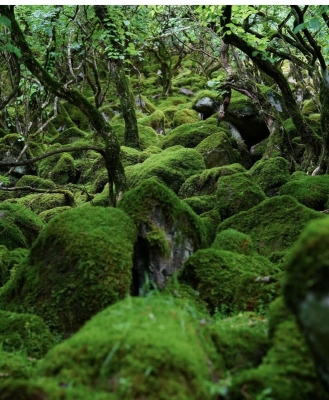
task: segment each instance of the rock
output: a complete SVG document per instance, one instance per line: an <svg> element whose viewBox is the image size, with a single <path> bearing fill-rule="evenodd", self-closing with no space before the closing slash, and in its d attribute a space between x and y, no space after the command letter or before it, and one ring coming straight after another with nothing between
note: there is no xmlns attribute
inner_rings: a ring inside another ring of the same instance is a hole
<svg viewBox="0 0 329 400"><path fill-rule="evenodd" d="M93 315L107 306L125 297L130 288L131 278L133 246L136 239L136 230L131 220L120 210L114 208L88 207L80 207L63 212L50 220L31 247L29 254L16 272L15 277L7 282L0 294L0 309L12 311L28 312L32 309L35 313L43 318L52 331L59 332L64 335L70 335L80 327Z"/></svg>
<svg viewBox="0 0 329 400"><path fill-rule="evenodd" d="M183 94L187 96L193 96L194 94L195 93L191 90L183 88L180 88L179 91L179 93Z"/></svg>
<svg viewBox="0 0 329 400"><path fill-rule="evenodd" d="M203 114L203 119L206 119L213 115L218 109L219 105L219 103L216 98L217 98L217 94L214 92L208 90L204 90L200 92L199 92L194 99L192 105L192 109L198 112L199 113Z"/></svg>
<svg viewBox="0 0 329 400"><path fill-rule="evenodd" d="M124 194L117 206L131 217L138 229L138 240L134 252L134 280L132 290L133 294L142 293L146 274L160 289L164 288L169 277L182 266L183 262L194 252L199 248L204 246L206 241L206 234L203 222L184 202L180 201L172 191L154 179L143 180L140 185Z"/></svg>

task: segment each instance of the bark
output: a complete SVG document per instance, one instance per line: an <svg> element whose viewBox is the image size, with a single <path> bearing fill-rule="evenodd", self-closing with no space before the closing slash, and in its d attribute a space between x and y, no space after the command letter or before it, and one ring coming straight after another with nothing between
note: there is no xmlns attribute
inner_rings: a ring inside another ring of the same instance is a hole
<svg viewBox="0 0 329 400"><path fill-rule="evenodd" d="M42 85L55 95L65 100L79 108L88 118L90 122L98 134L104 141L105 145L103 155L108 175L109 185L109 206L115 206L116 202L116 198L114 190L114 186L117 193L125 188L125 182L124 169L120 157L120 147L117 138L113 129L105 120L99 110L84 97L79 91L72 89L52 78L49 74L40 64L34 56L15 18L13 6L0 6L0 13L8 18L11 22L11 35L13 44L20 49L22 55L21 60L29 71L42 83Z"/></svg>
<svg viewBox="0 0 329 400"><path fill-rule="evenodd" d="M120 102L122 112L125 123L125 145L132 148L141 149L139 139L138 127L136 115L135 102L129 81L125 73L123 62L119 59L110 59L115 81L117 92ZM94 6L94 10L96 15L102 24L111 36L114 40L118 33L108 24L110 21L106 6ZM112 46L119 51L123 51L117 41L113 40Z"/></svg>

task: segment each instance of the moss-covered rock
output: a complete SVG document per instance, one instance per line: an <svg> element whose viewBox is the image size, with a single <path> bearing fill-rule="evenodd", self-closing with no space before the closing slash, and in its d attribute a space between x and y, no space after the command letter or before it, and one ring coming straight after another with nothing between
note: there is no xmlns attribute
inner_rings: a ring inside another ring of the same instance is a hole
<svg viewBox="0 0 329 400"><path fill-rule="evenodd" d="M157 133L152 127L141 125L138 126L139 135L141 150L145 150L151 146L158 146L160 143L160 137Z"/></svg>
<svg viewBox="0 0 329 400"><path fill-rule="evenodd" d="M187 178L192 175L200 172L205 169L205 165L201 156L193 149L187 149L181 146L177 146L167 149L158 154L151 155L142 163L127 167L125 168L128 187L132 188L137 186L143 180L152 177L154 177L165 184L171 189L178 193L180 187Z"/></svg>
<svg viewBox="0 0 329 400"><path fill-rule="evenodd" d="M183 201L187 203L197 214L201 214L212 210L216 207L217 201L217 200L216 196L208 195L204 195L202 196L197 196L186 198Z"/></svg>
<svg viewBox="0 0 329 400"><path fill-rule="evenodd" d="M179 192L179 196L183 198L188 197L208 195L214 195L217 189L217 182L220 177L234 174L240 172L246 172L245 168L239 164L235 163L230 165L220 167L216 167L209 169L207 169L200 174L193 175L186 180L182 186Z"/></svg>
<svg viewBox="0 0 329 400"><path fill-rule="evenodd" d="M162 152L162 149L156 146L149 146L149 147L140 153L138 160L139 163L143 163L147 158L154 154L157 154Z"/></svg>
<svg viewBox="0 0 329 400"><path fill-rule="evenodd" d="M212 168L229 164L235 163L239 161L237 154L233 150L231 143L228 137L224 131L219 131L221 132L214 133L207 137L199 143L196 147L196 149L203 157L207 168Z"/></svg>
<svg viewBox="0 0 329 400"><path fill-rule="evenodd" d="M101 312L88 322L79 332L50 351L41 363L40 373L66 383L73 381L98 390L103 390L124 400L132 399L167 400L175 398L182 400L202 400L210 398L209 389L206 384L210 379L211 372L206 351L202 346L202 326L198 317L191 307L178 307L172 299L158 297L129 298Z"/></svg>
<svg viewBox="0 0 329 400"><path fill-rule="evenodd" d="M32 314L23 314L0 310L0 341L3 350L9 352L22 351L31 357L37 358L41 358L45 355L47 351L55 345L55 339L42 319L42 318Z"/></svg>
<svg viewBox="0 0 329 400"><path fill-rule="evenodd" d="M141 125L147 126L152 128L159 134L164 134L165 132L165 117L164 113L160 110L156 110L150 115L149 116L138 119L138 124Z"/></svg>
<svg viewBox="0 0 329 400"><path fill-rule="evenodd" d="M185 124L181 125L174 129L164 137L161 143L161 148L165 149L169 147L177 145L181 145L188 148L192 148L196 146L211 134L219 131L215 120L210 119L206 121L200 121L195 123L189 124Z"/></svg>
<svg viewBox="0 0 329 400"><path fill-rule="evenodd" d="M124 167L131 165L137 164L139 161L140 151L131 147L121 146L120 149L120 154L122 163Z"/></svg>
<svg viewBox="0 0 329 400"><path fill-rule="evenodd" d="M0 204L0 244L5 246L10 250L20 247L24 248L29 247L36 238L39 232L40 232L44 225L43 221L37 217L37 215L29 209L23 205L22 205L5 202Z"/></svg>
<svg viewBox="0 0 329 400"><path fill-rule="evenodd" d="M60 143L61 145L70 144L71 144L78 141L79 140L88 138L88 134L80 129L76 127L71 127L57 134L52 140L53 143Z"/></svg>
<svg viewBox="0 0 329 400"><path fill-rule="evenodd" d="M142 95L137 95L135 99L136 105L137 110L138 110L143 113L151 114L156 111L156 107L148 100L148 98Z"/></svg>
<svg viewBox="0 0 329 400"><path fill-rule="evenodd" d="M303 332L315 358L317 369L320 377L327 390L329 389L329 369L328 324L326 323L329 314L328 307L328 278L329 270L328 266L329 218L327 217L322 220L314 221L308 225L294 245L289 254L287 262L287 275L284 290L285 299L288 305L296 315Z"/></svg>
<svg viewBox="0 0 329 400"><path fill-rule="evenodd" d="M175 114L173 118L173 127L177 127L184 124L190 124L198 122L200 121L199 114L195 110L183 109L182 110L178 110Z"/></svg>
<svg viewBox="0 0 329 400"><path fill-rule="evenodd" d="M300 175L298 179L294 179L282 186L279 193L282 195L289 195L297 199L299 202L307 207L320 211L325 209L329 194L329 175L318 175L316 176Z"/></svg>
<svg viewBox="0 0 329 400"><path fill-rule="evenodd" d="M132 222L121 210L110 208L86 207L80 207L63 212L49 221L34 243L28 256L17 270L15 277L7 282L0 294L0 308L7 310L34 313L42 317L53 330L68 334L78 329L84 322L101 309L124 297L130 289L133 245L136 237L136 230Z"/></svg>
<svg viewBox="0 0 329 400"><path fill-rule="evenodd" d="M274 157L272 158L259 160L252 166L248 173L253 177L255 181L263 190L267 196L271 197L278 194L280 187L290 180L290 173L289 171L290 165L288 161L281 157ZM289 193L281 193L284 194L291 194Z"/></svg>
<svg viewBox="0 0 329 400"><path fill-rule="evenodd" d="M253 242L250 236L231 228L229 228L217 234L215 239L211 247L218 250L224 250L246 255L251 255L254 251L254 247Z"/></svg>
<svg viewBox="0 0 329 400"><path fill-rule="evenodd" d="M324 214L317 212L302 205L290 196L285 195L283 196L278 196L265 200L256 206L248 210L240 213L229 218L221 223L218 228L218 233L228 228L232 228L251 236L256 249L261 255L270 256L273 252L282 251L286 251L297 239L301 232L311 219L325 218Z"/></svg>
<svg viewBox="0 0 329 400"><path fill-rule="evenodd" d="M67 113L71 120L80 130L84 131L88 131L90 128L90 122L88 118L79 108L74 105L67 102L63 103L63 108L65 108L67 112Z"/></svg>
<svg viewBox="0 0 329 400"><path fill-rule="evenodd" d="M83 159L79 160L76 165L77 170L80 175L79 179L79 183L90 183L96 180L98 176L105 171L106 171L105 166L104 158L100 154L93 151L87 151Z"/></svg>
<svg viewBox="0 0 329 400"><path fill-rule="evenodd" d="M242 311L254 311L266 308L267 304L274 298L277 285L277 281L276 276L279 271L273 264L264 257L254 256L248 256L224 250L210 249L199 250L194 254L190 256L179 273L178 278L180 282L190 284L192 288L200 293L200 298L208 304L209 311L213 313L217 310L221 312L230 314Z"/></svg>
<svg viewBox="0 0 329 400"><path fill-rule="evenodd" d="M15 185L15 187L22 187L29 186L33 188L42 189L52 189L56 188L56 184L51 180L47 179L45 179L32 175L25 175L17 181ZM19 191L19 196L30 193L29 191Z"/></svg>
<svg viewBox="0 0 329 400"><path fill-rule="evenodd" d="M222 220L231 217L232 215L237 214L242 211L246 211L262 202L266 196L262 190L247 173L237 173L229 176L223 176L218 179L217 186L218 188L216 192L218 207Z"/></svg>
<svg viewBox="0 0 329 400"><path fill-rule="evenodd" d="M68 206L61 206L59 207L55 207L48 210L43 211L38 214L39 218L41 218L46 224L51 219L62 212L70 209L72 207Z"/></svg>
<svg viewBox="0 0 329 400"><path fill-rule="evenodd" d="M124 194L118 206L130 216L138 228L139 241L135 249L134 264L135 274L134 291L138 293L142 288L145 278L145 274L149 275L151 281L155 282L159 288L164 288L168 278L173 274L194 251L206 245L206 231L202 220L183 202L169 189L153 179L143 181L140 185Z"/></svg>
<svg viewBox="0 0 329 400"><path fill-rule="evenodd" d="M22 248L18 248L11 251L8 250L6 246L0 244L0 287L4 285L9 279L11 275L14 275L16 270L20 263L25 257L27 254L27 250Z"/></svg>
<svg viewBox="0 0 329 400"><path fill-rule="evenodd" d="M5 351L0 347L0 399L8 400L15 399L20 399L21 392L16 392L16 396L8 397L3 390L3 387L5 387L4 382L11 380L12 384L13 383L20 379L31 379L35 373L37 365L37 359L30 357L25 353L19 352L13 353Z"/></svg>
<svg viewBox="0 0 329 400"><path fill-rule="evenodd" d="M192 109L199 113L203 113L205 119L209 117L215 113L219 107L218 97L218 93L214 91L206 90L202 90L195 96L192 102Z"/></svg>

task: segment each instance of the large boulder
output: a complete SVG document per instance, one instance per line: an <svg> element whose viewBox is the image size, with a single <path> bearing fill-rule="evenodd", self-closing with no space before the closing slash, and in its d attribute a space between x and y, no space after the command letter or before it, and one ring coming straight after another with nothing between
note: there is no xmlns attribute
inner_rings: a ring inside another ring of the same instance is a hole
<svg viewBox="0 0 329 400"><path fill-rule="evenodd" d="M277 196L263 201L259 204L247 211L244 211L232 216L221 223L218 228L218 233L228 228L232 228L251 236L257 251L262 255L269 256L274 252L284 252L296 241L299 235L308 223L313 219L325 218L324 214L315 211L304 206L299 203L291 196L283 195L285 196Z"/></svg>
<svg viewBox="0 0 329 400"><path fill-rule="evenodd" d="M133 247L136 239L136 230L131 220L120 210L112 208L88 207L82 207L65 211L51 219L39 235L32 247L28 256L16 271L15 276L7 282L0 294L0 309L21 312L33 312L42 317L52 330L66 334L70 334L78 329L83 323L100 310L122 298L129 292L131 283Z"/></svg>
<svg viewBox="0 0 329 400"><path fill-rule="evenodd" d="M318 373L327 391L329 391L329 327L327 322L329 317L329 307L328 303L329 293L329 285L328 281L329 271L328 257L329 255L329 218L326 217L321 220L313 221L302 233L289 254L287 265L287 275L284 290L285 299L288 305L297 317L302 331L313 353Z"/></svg>
<svg viewBox="0 0 329 400"><path fill-rule="evenodd" d="M160 288L164 288L168 279L176 270L180 268L186 259L199 248L206 245L206 232L202 220L182 201L169 189L154 179L143 180L140 185L124 194L117 206L132 218L138 229L138 240L135 247L134 262L134 280L133 295L142 292L146 274Z"/></svg>

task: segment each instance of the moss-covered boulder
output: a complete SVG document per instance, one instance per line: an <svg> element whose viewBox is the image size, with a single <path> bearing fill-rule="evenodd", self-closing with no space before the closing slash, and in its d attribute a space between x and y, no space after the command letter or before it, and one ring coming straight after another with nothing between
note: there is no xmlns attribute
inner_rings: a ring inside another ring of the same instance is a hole
<svg viewBox="0 0 329 400"><path fill-rule="evenodd" d="M104 158L100 154L93 151L87 151L82 159L81 159L76 163L76 167L77 171L80 176L79 177L78 183L90 183L96 180L99 175L105 171L106 171L105 166Z"/></svg>
<svg viewBox="0 0 329 400"><path fill-rule="evenodd" d="M162 149L156 146L149 146L149 147L144 150L145 151L140 152L138 160L139 163L143 163L147 158L154 154L158 154L162 152Z"/></svg>
<svg viewBox="0 0 329 400"><path fill-rule="evenodd" d="M203 157L207 168L212 168L234 163L238 162L238 156L233 150L231 143L228 137L224 131L219 131L221 132L214 133L210 135L203 140L195 148Z"/></svg>
<svg viewBox="0 0 329 400"><path fill-rule="evenodd" d="M288 305L296 315L303 332L315 358L316 366L320 377L328 392L329 389L329 349L328 344L329 330L327 322L329 313L328 302L329 289L328 280L329 268L328 264L329 234L329 218L326 217L321 220L313 221L302 233L289 254L287 262L287 275L284 290L285 299Z"/></svg>
<svg viewBox="0 0 329 400"><path fill-rule="evenodd" d="M38 189L52 189L56 188L56 184L51 180L47 179L43 179L39 177L32 175L25 175L22 177L16 182L15 187L30 187ZM28 191L20 191L19 194L21 195L25 193L26 194L31 192Z"/></svg>
<svg viewBox="0 0 329 400"><path fill-rule="evenodd" d="M212 210L215 209L215 208L217 204L217 200L216 196L206 195L202 195L204 196L197 196L186 198L182 201L186 202L197 214L201 214Z"/></svg>
<svg viewBox="0 0 329 400"><path fill-rule="evenodd" d="M160 110L155 110L151 115L138 119L138 124L141 125L147 126L152 128L159 134L164 134L165 132L165 117L164 113Z"/></svg>
<svg viewBox="0 0 329 400"><path fill-rule="evenodd" d="M136 230L130 219L120 210L111 208L81 207L66 211L51 219L39 235L32 247L28 256L17 270L15 276L7 282L0 294L0 309L23 312L32 312L42 317L52 330L67 334L74 332L89 318L103 308L122 298L130 291L133 245L136 238Z"/></svg>
<svg viewBox="0 0 329 400"><path fill-rule="evenodd" d="M87 139L88 135L87 133L76 127L71 127L57 134L52 140L53 143L60 143L61 145L70 144L82 139Z"/></svg>
<svg viewBox="0 0 329 400"><path fill-rule="evenodd" d="M219 131L215 119L210 119L206 121L201 121L189 124L184 124L177 127L168 133L163 139L160 146L164 149L177 145L183 146L187 148L193 148L201 142L210 135L214 133Z"/></svg>
<svg viewBox="0 0 329 400"><path fill-rule="evenodd" d="M11 251L8 250L6 246L0 244L0 287L2 286L9 280L10 276L15 274L16 270L20 263L25 257L28 251L22 248L17 248Z"/></svg>
<svg viewBox="0 0 329 400"><path fill-rule="evenodd" d="M240 213L229 218L221 223L218 228L218 233L228 228L232 228L251 236L257 251L262 255L269 256L274 252L286 251L297 239L301 232L312 219L325 218L323 213L317 212L302 205L290 196L285 195L283 196L278 196L265 200L256 206L248 210Z"/></svg>
<svg viewBox="0 0 329 400"><path fill-rule="evenodd" d="M222 220L230 217L235 214L248 210L262 202L266 197L262 190L247 173L237 173L229 176L223 176L218 179L217 186L218 187L216 192L218 207Z"/></svg>
<svg viewBox="0 0 329 400"><path fill-rule="evenodd" d="M224 250L246 255L251 255L254 251L254 247L253 242L250 236L231 228L229 228L218 233L211 247L218 250Z"/></svg>
<svg viewBox="0 0 329 400"><path fill-rule="evenodd" d="M76 383L111 393L124 400L133 399L166 400L172 399L189 400L202 400L211 398L207 384L211 378L208 355L203 347L202 330L198 316L191 307L178 307L173 299L159 296L143 298L129 298L104 310L87 322L79 332L50 351L41 363L40 374L53 377L57 380L68 384L72 379Z"/></svg>
<svg viewBox="0 0 329 400"><path fill-rule="evenodd" d="M60 207L55 207L48 210L43 211L38 214L39 218L43 220L46 224L51 219L62 212L68 210L72 208L69 206L58 206Z"/></svg>
<svg viewBox="0 0 329 400"><path fill-rule="evenodd" d="M2 345L2 349L8 352L22 351L31 357L37 358L41 358L45 355L47 351L55 345L55 339L42 319L36 315L30 314L15 313L13 312L0 310L0 342Z"/></svg>
<svg viewBox="0 0 329 400"><path fill-rule="evenodd" d="M192 109L199 113L203 114L205 120L206 119L208 118L212 115L218 110L220 104L218 100L218 93L208 90L204 90L197 93L197 94L194 98L192 104Z"/></svg>
<svg viewBox="0 0 329 400"><path fill-rule="evenodd" d="M328 207L326 204L328 199L329 193L329 175L319 175L315 176L301 175L297 178L299 179L294 179L284 185L280 189L280 195L289 195L297 199L299 202L307 207L312 208L319 211L323 210Z"/></svg>
<svg viewBox="0 0 329 400"><path fill-rule="evenodd" d="M67 102L65 102L64 104L63 102L63 107L67 112L68 115L71 120L80 130L87 131L90 129L90 122L88 118L79 108L74 105Z"/></svg>
<svg viewBox="0 0 329 400"><path fill-rule="evenodd" d="M300 400L309 399L307 400L317 399L315 400L329 399L329 395L324 390L317 375L311 353L303 337L298 328L296 320L292 314L284 305L281 296L270 305L269 314L269 349L266 355L262 359L262 363L256 368L247 369L234 376L231 382L231 386L228 390L229 399L241 399L241 390L251 398L268 398L282 400L288 400L293 399Z"/></svg>
<svg viewBox="0 0 329 400"><path fill-rule="evenodd" d="M157 133L152 127L140 124L139 123L138 128L141 150L145 150L152 146L158 146L160 143L160 137Z"/></svg>
<svg viewBox="0 0 329 400"><path fill-rule="evenodd" d="M252 176L254 180L263 190L267 196L271 197L278 194L280 187L290 180L290 173L289 171L290 165L288 161L281 157L274 157L272 158L259 160L252 166L248 173ZM284 194L291 194L289 193L281 193Z"/></svg>
<svg viewBox="0 0 329 400"><path fill-rule="evenodd" d="M184 124L192 124L198 122L200 120L198 112L194 110L186 109L181 109L183 110L178 110L175 114L173 118L173 122L172 123L173 127L177 127Z"/></svg>
<svg viewBox="0 0 329 400"><path fill-rule="evenodd" d="M29 357L26 353L22 352L8 352L0 348L0 399L6 400L19 399L22 393L18 392L10 398L8 395L3 389L8 381L12 382L12 386L19 380L29 380L34 376L36 369L38 361L33 357Z"/></svg>
<svg viewBox="0 0 329 400"><path fill-rule="evenodd" d="M127 167L125 168L128 187L132 188L135 187L145 179L152 177L154 177L177 193L185 180L190 176L194 174L199 173L205 169L205 165L201 156L193 149L187 149L181 146L177 146L167 149L158 154L151 155L142 163Z"/></svg>
<svg viewBox="0 0 329 400"><path fill-rule="evenodd" d="M146 273L151 281L155 282L159 288L164 288L169 276L182 266L183 262L197 249L206 245L206 234L203 222L196 214L169 189L154 179L144 180L140 185L124 194L118 206L130 216L138 228L138 241L135 247L134 264L134 282L133 293L142 291Z"/></svg>
<svg viewBox="0 0 329 400"><path fill-rule="evenodd" d="M218 179L222 176L231 175L235 173L242 172L246 172L245 168L239 164L235 163L230 165L220 167L216 167L209 169L207 169L200 174L196 174L189 177L184 183L180 189L179 196L183 198L188 197L200 196L207 195L215 195L217 188L217 183Z"/></svg>
<svg viewBox="0 0 329 400"><path fill-rule="evenodd" d="M156 111L156 107L148 100L148 98L142 95L137 95L135 99L135 101L137 109L138 110L143 113L151 114Z"/></svg>
<svg viewBox="0 0 329 400"><path fill-rule="evenodd" d="M43 221L33 212L28 208L23 205L5 202L0 204L0 244L5 246L10 250L20 247L24 248L29 247L36 238L39 232L40 232L44 225Z"/></svg>
<svg viewBox="0 0 329 400"><path fill-rule="evenodd" d="M131 147L121 146L120 149L120 154L122 163L124 167L131 165L137 164L139 161L140 151Z"/></svg>
<svg viewBox="0 0 329 400"><path fill-rule="evenodd" d="M217 250L213 248L208 249L199 250L188 258L178 276L179 281L191 285L193 289L199 292L200 298L206 302L210 312L214 313L217 309L220 312L229 314L244 311L258 311L265 308L274 297L277 286L277 275L280 270L264 257L257 255L248 256L224 250Z"/></svg>

